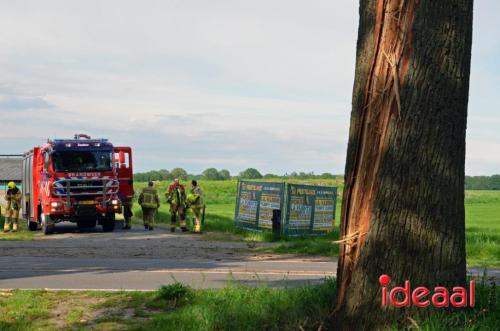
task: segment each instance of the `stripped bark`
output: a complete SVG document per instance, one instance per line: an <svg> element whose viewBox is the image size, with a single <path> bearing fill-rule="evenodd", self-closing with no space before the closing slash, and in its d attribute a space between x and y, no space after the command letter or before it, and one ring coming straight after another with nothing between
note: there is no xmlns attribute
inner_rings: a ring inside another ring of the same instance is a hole
<svg viewBox="0 0 500 331"><path fill-rule="evenodd" d="M354 326L370 326L370 322L382 319L378 278L383 273L390 274L397 283L409 279L423 285L458 285L465 282L465 255L463 194L466 122L469 80L472 25L472 0L360 0L360 23L358 35L356 72L353 94L353 105L346 167L342 214L342 240L338 270L338 290L335 317L348 329Z"/></svg>

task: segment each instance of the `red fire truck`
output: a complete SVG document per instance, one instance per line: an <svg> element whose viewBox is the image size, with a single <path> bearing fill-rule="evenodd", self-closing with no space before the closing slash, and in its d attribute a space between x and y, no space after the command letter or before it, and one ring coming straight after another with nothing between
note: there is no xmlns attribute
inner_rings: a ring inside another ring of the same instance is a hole
<svg viewBox="0 0 500 331"><path fill-rule="evenodd" d="M115 147L106 139L91 139L88 135L78 134L72 139L61 139L49 140L44 144L31 150L24 154L22 179L23 195L23 217L27 220L29 229L33 231L42 229L45 235L54 232L55 224L64 221L76 222L79 228L91 228L100 224L105 232L113 232L115 225L115 214L121 212L121 201L129 201L133 198L132 155L130 147Z"/></svg>

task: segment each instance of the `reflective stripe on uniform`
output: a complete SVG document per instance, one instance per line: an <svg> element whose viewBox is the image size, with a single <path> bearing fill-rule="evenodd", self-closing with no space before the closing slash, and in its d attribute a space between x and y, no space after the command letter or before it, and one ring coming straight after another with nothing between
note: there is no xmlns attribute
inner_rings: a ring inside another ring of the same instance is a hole
<svg viewBox="0 0 500 331"><path fill-rule="evenodd" d="M155 195L154 193L144 192L143 195L143 199L141 205L141 207L146 208L156 208L157 206Z"/></svg>

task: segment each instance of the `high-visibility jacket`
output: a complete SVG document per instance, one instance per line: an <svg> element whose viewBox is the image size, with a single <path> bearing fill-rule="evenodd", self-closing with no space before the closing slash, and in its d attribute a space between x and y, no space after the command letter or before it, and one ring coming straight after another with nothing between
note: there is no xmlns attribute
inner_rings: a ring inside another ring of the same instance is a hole
<svg viewBox="0 0 500 331"><path fill-rule="evenodd" d="M21 207L21 203L22 193L20 189L16 187L12 189L8 189L5 196L5 200L7 201L7 205L6 209L9 210L19 210Z"/></svg>
<svg viewBox="0 0 500 331"><path fill-rule="evenodd" d="M192 208L202 208L204 204L203 193L202 189L198 186L197 186L193 188L192 187L191 192L188 196L188 201L190 204Z"/></svg>
<svg viewBox="0 0 500 331"><path fill-rule="evenodd" d="M186 205L186 195L184 186L179 184L180 185L171 184L173 185L170 185L168 190L166 194L165 193L166 197L168 203L176 205L181 207L185 207Z"/></svg>
<svg viewBox="0 0 500 331"><path fill-rule="evenodd" d="M138 203L140 204L142 208L159 208L160 204L158 195L156 189L155 189L151 187L148 187L144 188L139 197Z"/></svg>

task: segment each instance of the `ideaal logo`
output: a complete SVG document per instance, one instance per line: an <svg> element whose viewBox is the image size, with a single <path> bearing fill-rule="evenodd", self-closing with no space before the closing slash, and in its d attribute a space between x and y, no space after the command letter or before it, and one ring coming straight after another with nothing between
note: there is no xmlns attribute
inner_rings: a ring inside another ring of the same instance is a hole
<svg viewBox="0 0 500 331"><path fill-rule="evenodd" d="M382 286L382 306L386 307L389 303L396 308L407 307L412 304L418 307L426 307L432 304L435 307L447 307L450 305L454 307L474 307L475 299L475 289L473 279L469 284L469 290L463 287L453 287L451 295L447 288L439 286L435 287L433 292L426 287L420 286L412 290L410 281L406 279L404 287L399 286L393 287L389 292L387 287L391 281L391 277L384 274L379 277L379 281Z"/></svg>

